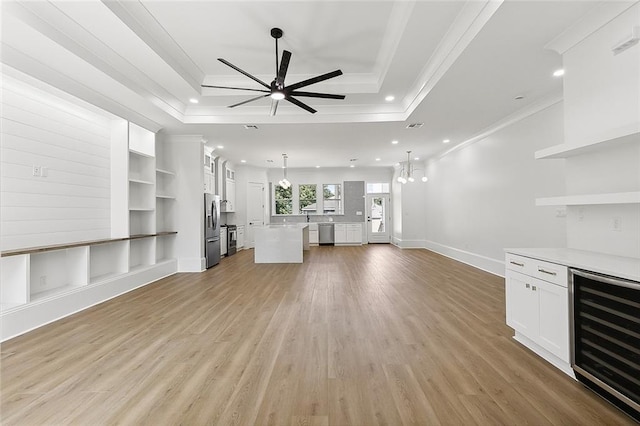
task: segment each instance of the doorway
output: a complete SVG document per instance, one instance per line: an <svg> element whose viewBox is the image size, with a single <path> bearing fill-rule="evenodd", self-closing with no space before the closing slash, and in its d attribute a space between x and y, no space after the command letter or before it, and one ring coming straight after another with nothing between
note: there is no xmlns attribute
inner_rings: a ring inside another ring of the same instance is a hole
<svg viewBox="0 0 640 426"><path fill-rule="evenodd" d="M264 208L265 204L264 189L264 183L249 182L247 188L247 227L245 237L245 248L254 248L254 232L255 228L264 225Z"/></svg>
<svg viewBox="0 0 640 426"><path fill-rule="evenodd" d="M390 198L389 194L367 194L366 198L367 230L368 243L390 243L391 230L390 203Z"/></svg>

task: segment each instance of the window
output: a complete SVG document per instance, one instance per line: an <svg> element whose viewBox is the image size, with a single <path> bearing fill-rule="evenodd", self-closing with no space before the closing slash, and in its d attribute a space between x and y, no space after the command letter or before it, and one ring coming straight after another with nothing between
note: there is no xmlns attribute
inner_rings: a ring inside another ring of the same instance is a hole
<svg viewBox="0 0 640 426"><path fill-rule="evenodd" d="M339 184L323 184L323 214L342 214L342 208L341 185Z"/></svg>
<svg viewBox="0 0 640 426"><path fill-rule="evenodd" d="M284 214L284 215L293 213L293 207L292 186L286 189L279 185L276 185L274 189L275 195L275 215Z"/></svg>
<svg viewBox="0 0 640 426"><path fill-rule="evenodd" d="M367 192L368 194L385 193L389 193L389 183L367 183Z"/></svg>
<svg viewBox="0 0 640 426"><path fill-rule="evenodd" d="M317 214L317 184L299 184L299 214Z"/></svg>

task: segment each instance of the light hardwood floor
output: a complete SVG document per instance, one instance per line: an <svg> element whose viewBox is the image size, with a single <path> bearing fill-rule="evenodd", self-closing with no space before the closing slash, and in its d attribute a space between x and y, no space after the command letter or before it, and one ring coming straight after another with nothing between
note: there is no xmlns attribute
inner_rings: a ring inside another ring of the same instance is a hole
<svg viewBox="0 0 640 426"><path fill-rule="evenodd" d="M353 247L313 247L301 265L253 265L253 251L242 251L202 274L178 274L1 344L1 415L3 425L81 424L166 425L180 424L268 425L465 425L482 424L581 425L634 424L630 419L511 339L512 330L505 325L504 279L424 250L403 250L387 245Z"/></svg>

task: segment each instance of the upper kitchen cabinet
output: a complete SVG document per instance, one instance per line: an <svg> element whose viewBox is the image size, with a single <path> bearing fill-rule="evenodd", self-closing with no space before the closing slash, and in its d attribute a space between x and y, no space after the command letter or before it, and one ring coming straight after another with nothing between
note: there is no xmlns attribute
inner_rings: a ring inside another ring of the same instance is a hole
<svg viewBox="0 0 640 426"><path fill-rule="evenodd" d="M221 204L221 212L235 212L236 197L235 178L235 169L232 163L222 157L217 157L215 160L215 169L217 178L215 181L215 193L220 196Z"/></svg>
<svg viewBox="0 0 640 426"><path fill-rule="evenodd" d="M214 194L216 190L215 173L215 159L213 155L213 150L212 150L204 146L204 193Z"/></svg>
<svg viewBox="0 0 640 426"><path fill-rule="evenodd" d="M236 190L235 171L230 163L226 161L225 174L225 198L223 204L223 211L228 212L235 212L236 200Z"/></svg>

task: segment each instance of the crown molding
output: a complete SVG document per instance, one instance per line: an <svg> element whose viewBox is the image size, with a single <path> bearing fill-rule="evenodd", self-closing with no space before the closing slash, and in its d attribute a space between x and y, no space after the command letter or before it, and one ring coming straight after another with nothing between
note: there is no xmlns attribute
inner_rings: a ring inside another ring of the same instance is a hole
<svg viewBox="0 0 640 426"><path fill-rule="evenodd" d="M562 55L576 45L636 4L640 3L638 0L632 1L616 1L614 2L604 1L593 8L581 19L544 46L545 48L552 50Z"/></svg>
<svg viewBox="0 0 640 426"><path fill-rule="evenodd" d="M563 101L563 94L559 94L546 97L494 123L472 137L454 146L442 153L436 156L436 159L441 159L447 155L486 138L495 133L501 130Z"/></svg>

